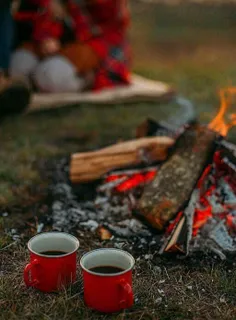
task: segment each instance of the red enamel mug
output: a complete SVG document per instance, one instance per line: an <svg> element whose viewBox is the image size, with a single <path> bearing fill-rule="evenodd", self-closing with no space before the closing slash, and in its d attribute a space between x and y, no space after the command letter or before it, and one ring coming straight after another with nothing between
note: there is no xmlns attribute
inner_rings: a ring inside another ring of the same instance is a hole
<svg viewBox="0 0 236 320"><path fill-rule="evenodd" d="M28 247L30 254L30 263L25 266L24 273L24 280L27 287L33 287L44 292L55 292L74 282L76 278L76 253L79 247L79 242L77 238L69 234L61 232L46 232L37 235L30 239L28 243Z"/></svg>
<svg viewBox="0 0 236 320"><path fill-rule="evenodd" d="M83 270L84 292L84 299L87 306L98 311L108 313L117 312L129 308L133 305L134 297L133 299L132 280L132 272L135 262L134 258L128 253L122 250L114 249L98 249L85 254L81 259L80 264ZM107 266L111 271L113 267L115 271L119 270L119 272L113 273L101 272L101 270L106 270ZM94 270L100 270L99 273Z"/></svg>

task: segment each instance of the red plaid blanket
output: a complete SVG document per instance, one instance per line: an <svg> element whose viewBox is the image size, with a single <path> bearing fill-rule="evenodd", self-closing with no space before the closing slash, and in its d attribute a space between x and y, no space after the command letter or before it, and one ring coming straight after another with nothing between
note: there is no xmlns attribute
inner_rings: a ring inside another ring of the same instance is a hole
<svg viewBox="0 0 236 320"><path fill-rule="evenodd" d="M129 83L130 77L130 50L127 39L127 27L129 23L129 14L127 0L68 0L68 8L70 21L67 21L73 30L75 36L75 40L80 42L89 44L95 51L102 61L100 66L96 73L94 89L100 89L106 87L111 87ZM63 33L63 27L61 22L50 19L50 12L46 9L35 22L33 36L35 41L40 41L48 37L60 38ZM43 5L47 8L47 4L49 0L43 0ZM30 0L35 2L36 0Z"/></svg>

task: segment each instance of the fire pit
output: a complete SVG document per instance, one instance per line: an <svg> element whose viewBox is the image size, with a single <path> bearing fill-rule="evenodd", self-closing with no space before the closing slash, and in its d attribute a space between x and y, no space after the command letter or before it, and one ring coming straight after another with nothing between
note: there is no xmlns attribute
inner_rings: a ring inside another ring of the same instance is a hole
<svg viewBox="0 0 236 320"><path fill-rule="evenodd" d="M165 141L170 149L166 160L165 148L158 146L145 139L144 153L138 158L143 161L137 161L138 150L125 149L124 158L130 160L131 166L127 168L128 161L125 161L119 169L111 170L104 174L104 165L99 165L100 179L93 181L97 173L96 167L90 165L90 161L94 161L93 153L79 155L78 159L87 159L86 166L91 169L92 174L81 175L71 174L71 169L74 165L65 160L58 164L54 182L51 187L53 199L52 208L52 221L54 229L67 231L78 230L82 232L92 231L103 241L111 240L114 246L121 247L127 242L130 249L134 248L148 253L151 246L161 254L168 252L177 252L187 255L197 251L214 252L222 259L226 258L227 254L234 254L236 250L236 146L224 140L228 131L236 122L236 115L231 113L229 124L225 123L224 118L226 110L231 102L231 97L235 92L234 88L220 91L222 103L219 113L207 127L197 124L185 127L175 132L165 128L165 135L169 135L169 139L176 138L173 147L170 139ZM120 160L113 146L95 153L100 158L106 156L109 169L115 158L117 167ZM160 126L154 122L148 121L144 133L159 135ZM81 179L79 184L71 185L68 178L70 172L72 179ZM117 149L123 148L120 143ZM161 153L156 154L157 148Z"/></svg>

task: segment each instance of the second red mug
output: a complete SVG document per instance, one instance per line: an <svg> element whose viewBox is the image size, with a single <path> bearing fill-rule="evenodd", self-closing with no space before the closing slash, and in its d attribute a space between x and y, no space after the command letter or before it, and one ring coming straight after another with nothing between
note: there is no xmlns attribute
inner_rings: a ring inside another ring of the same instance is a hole
<svg viewBox="0 0 236 320"><path fill-rule="evenodd" d="M133 256L123 250L113 249L99 249L90 252L84 255L81 260L80 263L83 270L84 288L84 299L87 306L98 311L107 313L120 311L129 308L133 305L132 276L132 272L135 262Z"/></svg>
<svg viewBox="0 0 236 320"><path fill-rule="evenodd" d="M75 281L76 277L76 253L79 247L79 242L77 238L69 234L61 232L47 232L36 235L28 241L28 248L30 252L30 263L25 266L24 273L24 280L27 286L36 288L44 292L53 292L59 290Z"/></svg>

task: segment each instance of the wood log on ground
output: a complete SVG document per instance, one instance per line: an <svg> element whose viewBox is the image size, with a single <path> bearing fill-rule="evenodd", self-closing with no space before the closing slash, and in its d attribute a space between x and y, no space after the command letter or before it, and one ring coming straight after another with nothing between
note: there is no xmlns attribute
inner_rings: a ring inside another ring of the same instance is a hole
<svg viewBox="0 0 236 320"><path fill-rule="evenodd" d="M155 228L162 230L168 221L175 217L178 212L183 209L187 203L196 184L208 162L212 159L215 147L216 133L203 126L195 126L189 128L181 135L176 144L176 147L174 152L167 161L163 164L154 180L145 188L142 196L137 206L137 212L149 223Z"/></svg>
<svg viewBox="0 0 236 320"><path fill-rule="evenodd" d="M140 164L145 161L152 163L153 162L166 160L168 154L168 150L174 143L174 139L167 137L150 137L123 142L107 147L97 151L91 152L79 153L72 155L70 167L70 178L73 183L86 182L97 179L106 173L117 168L122 168L127 166Z"/></svg>

